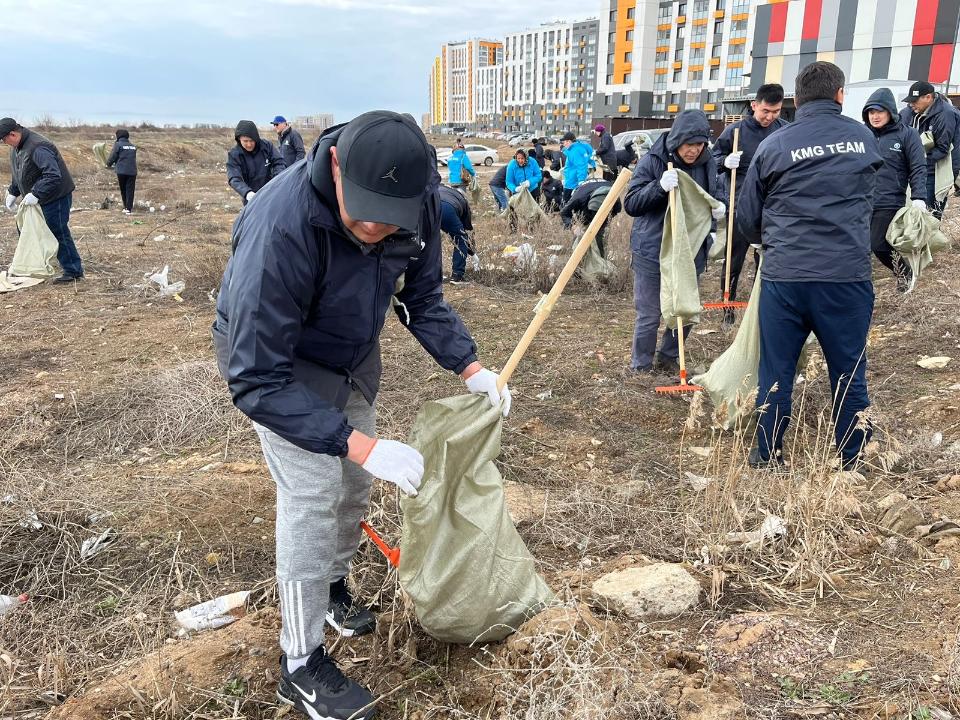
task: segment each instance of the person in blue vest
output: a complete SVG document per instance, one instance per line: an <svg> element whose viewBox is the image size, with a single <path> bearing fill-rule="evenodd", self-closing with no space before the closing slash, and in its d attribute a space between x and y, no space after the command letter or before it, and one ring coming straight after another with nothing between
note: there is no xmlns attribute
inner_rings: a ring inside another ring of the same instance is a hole
<svg viewBox="0 0 960 720"><path fill-rule="evenodd" d="M542 180L542 171L536 161L531 161L524 150L518 149L507 167L506 178L506 186L510 193L514 194L524 187L528 188L534 199L539 199L540 191L540 184Z"/></svg>
<svg viewBox="0 0 960 720"><path fill-rule="evenodd" d="M632 267L634 271L634 297L636 318L630 374L658 372L673 375L679 372L679 344L676 328L665 328L658 350L657 337L661 321L660 288L661 282L660 255L665 216L669 206L669 192L679 187L679 172L684 172L713 197L721 199L717 186L716 164L707 144L710 136L710 122L701 110L685 110L677 116L669 132L663 133L639 161L628 185L623 204L626 213L635 218L631 231ZM709 239L705 237L694 259L698 277L706 268ZM725 208L721 207L714 212L714 219L723 218ZM684 338L688 335L691 325L684 326Z"/></svg>
<svg viewBox="0 0 960 720"><path fill-rule="evenodd" d="M913 206L927 211L926 163L922 140L914 130L901 124L897 104L890 88L880 88L868 98L862 113L865 124L876 136L884 163L877 175L871 222L871 246L875 257L895 274L898 291L907 292L912 272L886 240L886 233L895 215L906 203L906 190L909 185Z"/></svg>
<svg viewBox="0 0 960 720"><path fill-rule="evenodd" d="M453 151L448 161L448 182L450 187L459 188L468 184L469 180L464 177L464 173L470 177L474 177L476 173L466 152L462 144L458 142L453 145Z"/></svg>
<svg viewBox="0 0 960 720"><path fill-rule="evenodd" d="M783 105L784 91L781 85L773 83L762 85L757 91L756 96L751 102L750 113L742 120L727 126L718 138L712 152L726 189L730 187L730 176L735 173L738 184L741 188L753 158L761 142L788 123L780 117ZM736 300L739 279L749 248L749 243L734 226L730 274L730 301ZM735 311L731 308L725 308L723 322L724 327L731 327L735 321ZM721 293L725 290L726 274L726 254L720 276ZM738 153L733 153L734 131L739 129ZM754 253L755 266L759 266L759 255Z"/></svg>
<svg viewBox="0 0 960 720"><path fill-rule="evenodd" d="M593 150L591 146L577 139L573 132L566 132L561 141L563 155L566 160L563 175L563 203L569 202L575 188L589 177L590 171L596 166L593 156Z"/></svg>
<svg viewBox="0 0 960 720"><path fill-rule="evenodd" d="M811 332L816 336L828 368L836 446L844 469L855 469L871 436L870 421L863 413L868 407L866 343L874 305L870 229L877 172L884 163L874 134L860 122L842 115L845 73L833 63L817 61L802 69L796 79L795 101L797 108L796 120L764 141L755 155L738 201L736 223L752 243L763 243L759 308L760 342L757 443L748 456L751 467L772 468L784 465L783 440L791 417L794 376L804 343Z"/></svg>

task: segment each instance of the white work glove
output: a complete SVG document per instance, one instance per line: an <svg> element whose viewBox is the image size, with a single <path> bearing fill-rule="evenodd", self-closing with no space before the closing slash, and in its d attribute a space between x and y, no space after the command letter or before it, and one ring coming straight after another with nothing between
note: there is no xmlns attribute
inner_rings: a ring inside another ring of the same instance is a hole
<svg viewBox="0 0 960 720"><path fill-rule="evenodd" d="M719 221L724 217L726 213L726 209L724 205L720 205L713 208L712 211L712 216L715 220Z"/></svg>
<svg viewBox="0 0 960 720"><path fill-rule="evenodd" d="M412 497L417 495L424 471L424 463L422 455L415 448L397 441L378 439L361 467L375 477L394 484L406 495Z"/></svg>
<svg viewBox="0 0 960 720"><path fill-rule="evenodd" d="M530 182L529 180L525 180L517 187L522 188L529 188L530 186Z"/></svg>
<svg viewBox="0 0 960 720"><path fill-rule="evenodd" d="M662 189L666 192L676 189L679 185L678 172L676 169L670 169L664 172L659 182Z"/></svg>
<svg viewBox="0 0 960 720"><path fill-rule="evenodd" d="M246 195L246 201L248 202L252 200L255 195L255 191L249 191Z"/></svg>
<svg viewBox="0 0 960 720"><path fill-rule="evenodd" d="M5 203L6 209L12 211L15 209L16 201L16 197L8 192L5 198Z"/></svg>
<svg viewBox="0 0 960 720"><path fill-rule="evenodd" d="M739 168L742 151L737 152L728 154L724 160L724 165L727 169L731 170L735 170Z"/></svg>
<svg viewBox="0 0 960 720"><path fill-rule="evenodd" d="M925 201L921 199L915 199L911 201L913 207L925 211L929 210Z"/></svg>
<svg viewBox="0 0 960 720"><path fill-rule="evenodd" d="M35 205L39 203L38 198L31 192L26 195L22 200L22 204L27 205Z"/></svg>
<svg viewBox="0 0 960 720"><path fill-rule="evenodd" d="M507 417L511 408L512 398L509 386L505 385L502 391L497 390L498 375L486 368L482 368L465 380L466 386L470 393L487 395L493 407L501 409L503 417Z"/></svg>

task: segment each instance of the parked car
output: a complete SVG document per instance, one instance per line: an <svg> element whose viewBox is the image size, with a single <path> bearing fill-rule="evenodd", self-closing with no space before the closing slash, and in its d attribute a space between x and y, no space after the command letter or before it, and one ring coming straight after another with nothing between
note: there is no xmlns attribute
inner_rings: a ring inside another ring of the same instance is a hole
<svg viewBox="0 0 960 720"><path fill-rule="evenodd" d="M667 127L660 129L632 130L619 133L613 137L615 150L623 150L627 143L633 140L638 156L642 157L652 146L661 135L669 130Z"/></svg>
<svg viewBox="0 0 960 720"><path fill-rule="evenodd" d="M465 148L468 157L471 163L475 165L482 164L488 167L499 161L498 153L494 149L481 145L467 144ZM452 148L442 148L437 151L438 162L442 165L447 165L447 162L452 154Z"/></svg>
<svg viewBox="0 0 960 720"><path fill-rule="evenodd" d="M516 147L531 141L534 136L532 133L524 133L515 137L509 141L509 144L514 147Z"/></svg>

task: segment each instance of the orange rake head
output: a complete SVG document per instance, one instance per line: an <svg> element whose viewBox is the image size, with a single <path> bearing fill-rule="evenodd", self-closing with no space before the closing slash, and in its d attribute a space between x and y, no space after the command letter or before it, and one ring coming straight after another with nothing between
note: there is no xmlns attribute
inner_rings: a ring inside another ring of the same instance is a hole
<svg viewBox="0 0 960 720"><path fill-rule="evenodd" d="M725 309L741 309L747 307L747 303L738 301L722 301L724 302L708 303L703 304L704 309L710 310Z"/></svg>
<svg viewBox="0 0 960 720"><path fill-rule="evenodd" d="M701 386L690 384L687 383L687 374L685 369L681 369L680 374L680 383L676 385L664 386L655 387L655 392L659 394L673 394L690 392L690 393L703 390Z"/></svg>

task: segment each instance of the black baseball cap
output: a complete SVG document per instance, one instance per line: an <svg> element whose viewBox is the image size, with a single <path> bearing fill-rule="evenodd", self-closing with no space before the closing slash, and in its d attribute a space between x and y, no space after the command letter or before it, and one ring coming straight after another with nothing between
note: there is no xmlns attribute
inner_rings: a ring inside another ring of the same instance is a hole
<svg viewBox="0 0 960 720"><path fill-rule="evenodd" d="M415 230L419 223L420 215L433 169L428 143L416 123L403 115L390 111L372 111L358 116L344 127L336 143L344 205L348 214L355 220L395 225L404 230Z"/></svg>
<svg viewBox="0 0 960 720"><path fill-rule="evenodd" d="M14 118L5 117L0 120L0 140L1 140L20 126Z"/></svg>
<svg viewBox="0 0 960 720"><path fill-rule="evenodd" d="M906 97L902 98L902 102L909 103L915 102L919 98L925 95L935 93L936 91L933 85L926 81L917 81L912 84Z"/></svg>

